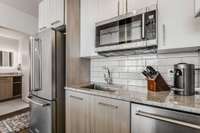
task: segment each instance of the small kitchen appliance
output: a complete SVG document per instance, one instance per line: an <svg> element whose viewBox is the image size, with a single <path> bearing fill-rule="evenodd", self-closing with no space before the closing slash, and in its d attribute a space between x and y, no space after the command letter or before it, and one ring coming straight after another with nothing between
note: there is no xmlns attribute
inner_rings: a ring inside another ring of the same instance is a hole
<svg viewBox="0 0 200 133"><path fill-rule="evenodd" d="M132 51L137 49L138 53L140 50L144 52L145 50L149 51L157 49L157 5L153 5L149 7L148 7L138 10L134 14L133 12L106 20L96 23L96 40L95 51L99 54L105 56L127 55L135 53Z"/></svg>
<svg viewBox="0 0 200 133"><path fill-rule="evenodd" d="M194 95L195 93L195 66L194 64L180 63L175 65L174 66L174 94L188 96Z"/></svg>

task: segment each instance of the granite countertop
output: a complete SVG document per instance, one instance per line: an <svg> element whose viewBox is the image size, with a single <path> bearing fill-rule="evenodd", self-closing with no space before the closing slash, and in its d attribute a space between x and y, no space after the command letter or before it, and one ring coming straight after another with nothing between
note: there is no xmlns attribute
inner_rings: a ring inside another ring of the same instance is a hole
<svg viewBox="0 0 200 133"><path fill-rule="evenodd" d="M23 76L22 73L0 73L0 77L12 77Z"/></svg>
<svg viewBox="0 0 200 133"><path fill-rule="evenodd" d="M127 89L118 89L117 91L113 92L107 92L95 90L84 88L80 88L80 84L79 86L65 87L66 90L69 90L82 93L90 94L94 95L107 97L125 101L148 105L160 107L164 108L171 109L179 111L183 111L191 113L200 114L200 95L190 96L179 96L175 95L171 92L167 91L163 92L145 92L133 91L134 89L129 90Z"/></svg>

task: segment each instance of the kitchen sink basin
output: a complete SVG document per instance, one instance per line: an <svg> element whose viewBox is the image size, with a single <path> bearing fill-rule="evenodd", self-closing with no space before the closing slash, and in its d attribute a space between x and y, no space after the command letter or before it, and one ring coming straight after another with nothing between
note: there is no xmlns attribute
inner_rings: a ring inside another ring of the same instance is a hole
<svg viewBox="0 0 200 133"><path fill-rule="evenodd" d="M89 85L80 87L82 88L86 88L96 90L110 92L115 92L116 90L112 87L109 85L99 85L95 84L91 84Z"/></svg>

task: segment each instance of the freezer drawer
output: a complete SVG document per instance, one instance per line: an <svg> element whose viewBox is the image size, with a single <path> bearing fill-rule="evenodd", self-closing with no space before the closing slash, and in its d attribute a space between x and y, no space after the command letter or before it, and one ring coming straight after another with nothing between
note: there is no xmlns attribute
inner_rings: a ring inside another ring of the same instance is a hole
<svg viewBox="0 0 200 133"><path fill-rule="evenodd" d="M39 99L34 97L33 96L30 100L29 98L31 105L31 133L54 133L55 127L55 123L53 123L55 120L55 102L51 102L44 100Z"/></svg>
<svg viewBox="0 0 200 133"><path fill-rule="evenodd" d="M132 104L132 117L131 121L132 129L132 133L200 133L200 116L188 113L181 112L164 109L147 106L136 104Z"/></svg>

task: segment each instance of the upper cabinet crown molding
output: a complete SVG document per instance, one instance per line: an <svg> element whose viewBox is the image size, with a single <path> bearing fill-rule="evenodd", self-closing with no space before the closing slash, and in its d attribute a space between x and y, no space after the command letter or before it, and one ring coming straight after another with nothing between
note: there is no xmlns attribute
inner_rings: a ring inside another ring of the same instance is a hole
<svg viewBox="0 0 200 133"><path fill-rule="evenodd" d="M65 0L44 0L40 2L39 7L39 31L41 31L47 28L51 28L49 27L55 28L61 26L65 24Z"/></svg>

